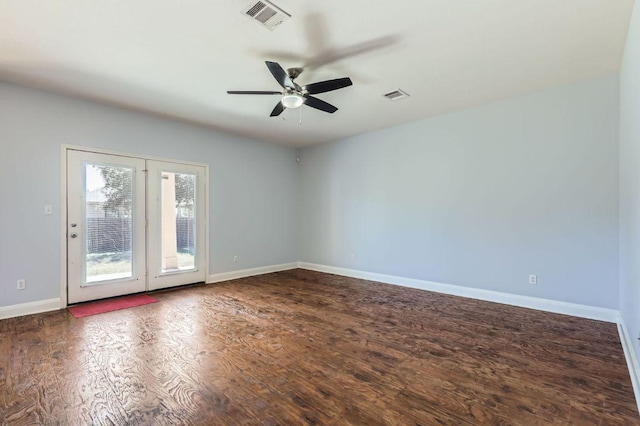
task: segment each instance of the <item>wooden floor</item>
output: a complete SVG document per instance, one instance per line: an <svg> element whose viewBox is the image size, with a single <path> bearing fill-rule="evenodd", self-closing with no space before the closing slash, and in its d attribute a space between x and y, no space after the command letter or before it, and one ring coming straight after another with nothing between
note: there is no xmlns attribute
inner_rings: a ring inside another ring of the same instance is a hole
<svg viewBox="0 0 640 426"><path fill-rule="evenodd" d="M110 424L276 425L315 424L342 425L518 424L635 425L640 422L625 361L615 325L307 271L296 270L155 294L160 303L79 319L63 311L0 321L0 423L14 425L57 424L69 425Z"/></svg>

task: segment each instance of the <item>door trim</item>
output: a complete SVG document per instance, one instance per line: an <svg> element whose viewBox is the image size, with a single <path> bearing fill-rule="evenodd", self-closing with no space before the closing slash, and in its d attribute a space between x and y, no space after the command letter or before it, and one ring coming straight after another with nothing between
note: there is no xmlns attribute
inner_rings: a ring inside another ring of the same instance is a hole
<svg viewBox="0 0 640 426"><path fill-rule="evenodd" d="M69 150L137 158L149 160L169 162L202 167L204 168L204 201L205 205L204 218L204 230L205 246L204 261L205 276L208 282L210 263L209 254L209 164L205 163L155 156L131 153L94 147L81 146L68 144L61 144L61 160L60 179L61 183L60 204L60 245L61 249L60 276L60 309L64 309L68 306L67 289L68 285L67 254L67 215L68 211L67 206L67 153Z"/></svg>

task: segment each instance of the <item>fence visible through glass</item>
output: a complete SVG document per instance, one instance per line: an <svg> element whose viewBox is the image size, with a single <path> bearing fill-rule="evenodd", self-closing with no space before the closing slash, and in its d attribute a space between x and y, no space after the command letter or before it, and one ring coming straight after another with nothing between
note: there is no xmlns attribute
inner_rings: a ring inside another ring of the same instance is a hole
<svg viewBox="0 0 640 426"><path fill-rule="evenodd" d="M192 174L187 174L168 172L162 172L161 195L161 207L162 258L161 267L163 273L176 272L195 269L196 243L195 227L196 223L195 213L196 199L195 195L196 183L196 176Z"/></svg>
<svg viewBox="0 0 640 426"><path fill-rule="evenodd" d="M125 278L133 276L132 263L132 226L133 204L133 169L128 167L85 164L85 198L86 244L85 283L90 284L108 280Z"/></svg>

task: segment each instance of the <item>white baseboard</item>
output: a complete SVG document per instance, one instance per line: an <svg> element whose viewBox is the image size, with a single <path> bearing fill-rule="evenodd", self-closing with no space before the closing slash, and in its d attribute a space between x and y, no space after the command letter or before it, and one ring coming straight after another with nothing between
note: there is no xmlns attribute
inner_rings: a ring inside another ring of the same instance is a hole
<svg viewBox="0 0 640 426"><path fill-rule="evenodd" d="M454 285L381 274L303 262L298 263L299 268L374 281L447 294L498 303L579 317L614 323L619 322L619 311L617 310L532 297Z"/></svg>
<svg viewBox="0 0 640 426"><path fill-rule="evenodd" d="M234 271L214 274L209 275L207 283L214 283L247 277L264 274L299 268L297 262L293 262L291 263L281 264Z"/></svg>
<svg viewBox="0 0 640 426"><path fill-rule="evenodd" d="M0 320L15 317L40 313L58 310L61 308L61 302L59 298L51 299L14 305L2 307L0 307Z"/></svg>
<svg viewBox="0 0 640 426"><path fill-rule="evenodd" d="M629 370L630 375L633 388L639 413L640 413L640 366L638 362L632 341L627 328L621 317L618 323L618 328L623 349Z"/></svg>

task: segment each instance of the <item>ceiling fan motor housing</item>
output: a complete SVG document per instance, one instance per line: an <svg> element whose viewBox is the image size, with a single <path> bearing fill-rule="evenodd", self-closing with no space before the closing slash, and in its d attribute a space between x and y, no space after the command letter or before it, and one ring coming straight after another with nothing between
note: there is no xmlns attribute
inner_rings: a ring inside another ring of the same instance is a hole
<svg viewBox="0 0 640 426"><path fill-rule="evenodd" d="M303 68L288 68L287 70L287 74L288 74L291 80L293 80L297 78L304 70Z"/></svg>

